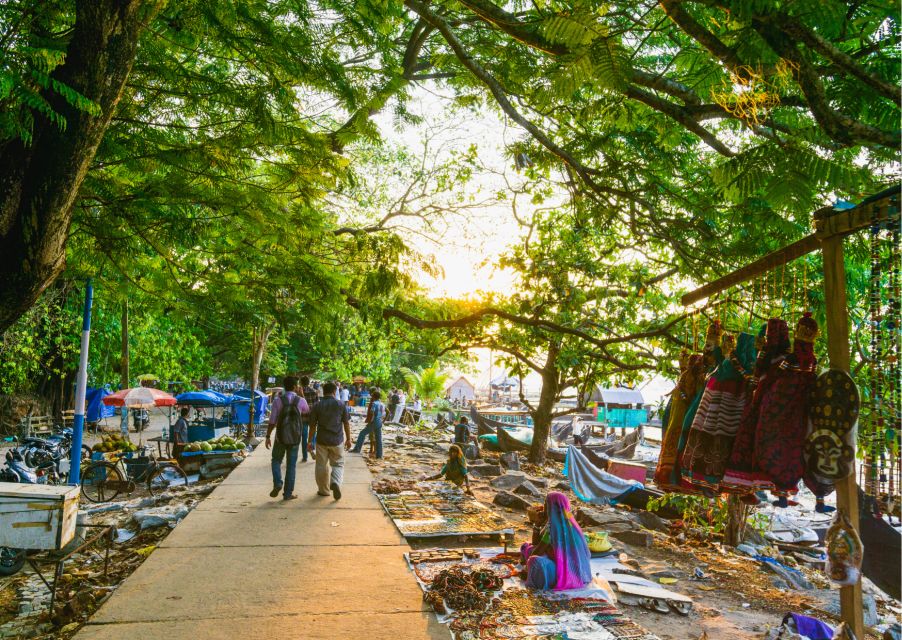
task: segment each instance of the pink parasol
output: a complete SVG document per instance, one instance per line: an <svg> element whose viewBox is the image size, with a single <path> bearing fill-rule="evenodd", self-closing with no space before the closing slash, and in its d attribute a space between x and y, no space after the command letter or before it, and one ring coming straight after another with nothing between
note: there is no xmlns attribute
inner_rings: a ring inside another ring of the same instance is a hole
<svg viewBox="0 0 902 640"><path fill-rule="evenodd" d="M160 390L148 387L139 387L121 390L103 398L104 405L133 408L146 408L168 406L172 406L177 403L176 398L173 396Z"/></svg>

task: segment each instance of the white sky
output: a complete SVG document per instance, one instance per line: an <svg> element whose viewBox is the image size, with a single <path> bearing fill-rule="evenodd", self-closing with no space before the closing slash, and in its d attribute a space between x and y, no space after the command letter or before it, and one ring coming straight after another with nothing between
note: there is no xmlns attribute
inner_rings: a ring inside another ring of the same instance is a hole
<svg viewBox="0 0 902 640"><path fill-rule="evenodd" d="M434 257L444 273L436 277L421 273L416 277L432 297L465 298L478 296L479 292L501 292L509 289L514 282L514 273L493 267L496 257L521 237L520 229L507 202L493 204L470 213L467 220L451 220L448 234L437 244L411 233L407 238L417 250ZM461 153L471 145L477 145L479 160L494 172L507 173L510 180L517 180L516 172L509 157L505 157L505 146L524 135L521 129L510 127L493 112L485 110L478 114L470 112L449 117L446 111L450 106L449 101L431 88L413 88L413 98L409 104L409 110L425 119L422 126L405 125L399 128L390 110L382 111L375 119L385 140L408 147L414 154L420 151L422 139L427 135L427 125L444 124L449 128L439 136L439 141L447 143L447 154L455 149ZM501 176L486 173L475 177L465 190L475 199L484 199L506 187ZM521 216L526 202L519 202Z"/></svg>

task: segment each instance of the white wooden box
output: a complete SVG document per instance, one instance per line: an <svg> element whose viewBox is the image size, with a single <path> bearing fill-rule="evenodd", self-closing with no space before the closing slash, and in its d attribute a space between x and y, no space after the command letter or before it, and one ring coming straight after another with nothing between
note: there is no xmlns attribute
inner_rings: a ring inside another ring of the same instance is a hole
<svg viewBox="0 0 902 640"><path fill-rule="evenodd" d="M0 546L27 549L57 550L63 547L74 537L79 503L79 487L5 483L0 482Z"/></svg>

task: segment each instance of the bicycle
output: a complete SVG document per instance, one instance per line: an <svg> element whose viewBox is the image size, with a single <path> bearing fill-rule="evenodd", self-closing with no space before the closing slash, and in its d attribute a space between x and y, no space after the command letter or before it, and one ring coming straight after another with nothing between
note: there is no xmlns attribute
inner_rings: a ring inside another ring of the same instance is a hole
<svg viewBox="0 0 902 640"><path fill-rule="evenodd" d="M129 466L138 467L137 463L128 464L125 458L95 461L82 471L81 484L81 493L88 500L95 503L113 500L122 492L129 494L135 490L138 482L144 482L149 493L153 496L172 487L188 485L187 475L174 460L158 460L146 449L148 464L138 471L129 473Z"/></svg>

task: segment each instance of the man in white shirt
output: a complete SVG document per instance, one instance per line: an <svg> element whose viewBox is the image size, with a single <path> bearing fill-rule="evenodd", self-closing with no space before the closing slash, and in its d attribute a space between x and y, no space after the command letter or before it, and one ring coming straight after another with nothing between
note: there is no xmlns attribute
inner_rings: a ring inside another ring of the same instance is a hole
<svg viewBox="0 0 902 640"><path fill-rule="evenodd" d="M350 391L347 385L341 385L339 392L339 400L347 407L350 399Z"/></svg>

